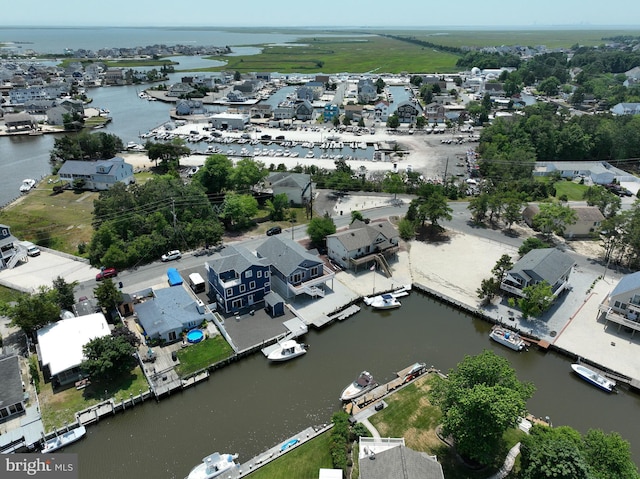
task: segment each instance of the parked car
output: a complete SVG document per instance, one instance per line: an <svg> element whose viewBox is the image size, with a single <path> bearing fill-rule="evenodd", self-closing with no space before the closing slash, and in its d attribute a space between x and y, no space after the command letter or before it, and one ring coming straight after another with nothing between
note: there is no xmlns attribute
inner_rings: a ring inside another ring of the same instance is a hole
<svg viewBox="0 0 640 479"><path fill-rule="evenodd" d="M280 234L282 231L281 227L277 226L273 226L275 227L270 228L266 231L266 235L269 236Z"/></svg>
<svg viewBox="0 0 640 479"><path fill-rule="evenodd" d="M106 268L100 271L96 276L96 281L100 281L106 278L110 278L118 276L117 275L117 271L115 268L111 267L110 268Z"/></svg>
<svg viewBox="0 0 640 479"><path fill-rule="evenodd" d="M177 260L181 258L181 252L178 250L172 250L162 255L161 260L164 262L175 260Z"/></svg>

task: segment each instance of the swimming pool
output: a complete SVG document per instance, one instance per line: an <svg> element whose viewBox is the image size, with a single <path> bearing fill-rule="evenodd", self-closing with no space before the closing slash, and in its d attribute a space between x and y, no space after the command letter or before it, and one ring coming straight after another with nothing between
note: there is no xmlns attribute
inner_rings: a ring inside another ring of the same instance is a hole
<svg viewBox="0 0 640 479"><path fill-rule="evenodd" d="M187 341L190 343L197 343L203 340L204 338L204 334L202 330L198 329L192 329L194 330L190 330L187 334Z"/></svg>

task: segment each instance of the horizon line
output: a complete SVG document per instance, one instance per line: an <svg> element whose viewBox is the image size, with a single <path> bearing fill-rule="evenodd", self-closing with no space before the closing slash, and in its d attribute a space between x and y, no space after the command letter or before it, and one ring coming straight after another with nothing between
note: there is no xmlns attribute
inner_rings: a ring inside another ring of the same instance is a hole
<svg viewBox="0 0 640 479"><path fill-rule="evenodd" d="M299 26L279 25L199 25L195 24L191 25L184 24L178 25L83 25L76 24L68 25L35 24L25 25L2 25L0 29L17 28L102 28L192 28L215 29L235 28L244 29L267 28L275 28L296 30L305 29L369 29L373 28L385 30L400 29L431 30L447 28L466 29L473 29L477 28L501 30L524 29L562 28L581 29L594 29L607 28L640 30L640 25L612 24L529 24L507 25L395 25L310 25Z"/></svg>

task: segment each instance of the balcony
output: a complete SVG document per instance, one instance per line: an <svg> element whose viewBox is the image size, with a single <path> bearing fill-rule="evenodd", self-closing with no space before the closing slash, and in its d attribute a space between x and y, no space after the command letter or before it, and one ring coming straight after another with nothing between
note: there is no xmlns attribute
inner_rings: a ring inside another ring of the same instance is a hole
<svg viewBox="0 0 640 479"><path fill-rule="evenodd" d="M291 283L287 283L288 290L295 295L306 294L313 297L320 296L324 296L324 290L318 286L324 285L328 280L333 280L335 273L323 265L323 275L297 285L292 285Z"/></svg>
<svg viewBox="0 0 640 479"><path fill-rule="evenodd" d="M640 323L638 319L634 320L627 318L625 315L615 311L606 304L601 304L599 310L605 313L605 317L606 321L610 321L618 325L618 329L623 326L632 330L632 338L636 331L640 331Z"/></svg>

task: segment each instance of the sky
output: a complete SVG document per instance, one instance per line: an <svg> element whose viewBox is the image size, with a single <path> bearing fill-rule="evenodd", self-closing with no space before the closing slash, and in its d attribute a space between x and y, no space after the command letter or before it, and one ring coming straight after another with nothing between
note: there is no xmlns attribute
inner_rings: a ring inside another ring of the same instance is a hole
<svg viewBox="0 0 640 479"><path fill-rule="evenodd" d="M422 0L387 1L377 0L243 0L237 3L220 0L165 1L161 0L119 0L97 1L75 0L29 0L23 8L16 5L9 8L5 0L0 12L0 27L15 26L177 26L246 27L267 26L290 27L318 26L333 27L349 26L368 27L437 27L442 26L519 27L568 26L584 27L599 26L623 26L640 28L640 9L634 0L611 0L606 2L590 0L458 0L454 2Z"/></svg>

